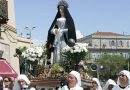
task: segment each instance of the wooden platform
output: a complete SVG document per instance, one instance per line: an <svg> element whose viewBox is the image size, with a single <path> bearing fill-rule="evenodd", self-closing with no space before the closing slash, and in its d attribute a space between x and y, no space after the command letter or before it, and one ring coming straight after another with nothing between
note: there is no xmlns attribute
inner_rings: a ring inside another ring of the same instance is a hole
<svg viewBox="0 0 130 90"><path fill-rule="evenodd" d="M57 87L59 87L60 83L60 80L51 80L47 79L49 80L31 80L31 85L34 86L39 89L44 88L48 88L49 90L49 88L53 89ZM91 81L89 80L82 80L82 87L85 88L91 84Z"/></svg>
<svg viewBox="0 0 130 90"><path fill-rule="evenodd" d="M59 86L60 82L60 80L36 80L34 81L35 80L31 81L31 85L34 86L44 86L55 87Z"/></svg>

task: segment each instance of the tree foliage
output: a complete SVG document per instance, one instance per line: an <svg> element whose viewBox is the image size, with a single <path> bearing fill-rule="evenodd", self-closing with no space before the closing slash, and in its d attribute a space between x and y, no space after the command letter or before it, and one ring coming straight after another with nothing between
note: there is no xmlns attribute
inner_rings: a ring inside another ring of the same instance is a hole
<svg viewBox="0 0 130 90"><path fill-rule="evenodd" d="M98 67L100 79L107 80L110 78L114 79L115 80L117 76L117 74L127 66L126 59L121 56L115 55L106 55L102 56L99 60L98 58L97 63L99 67ZM103 66L103 68L100 67Z"/></svg>

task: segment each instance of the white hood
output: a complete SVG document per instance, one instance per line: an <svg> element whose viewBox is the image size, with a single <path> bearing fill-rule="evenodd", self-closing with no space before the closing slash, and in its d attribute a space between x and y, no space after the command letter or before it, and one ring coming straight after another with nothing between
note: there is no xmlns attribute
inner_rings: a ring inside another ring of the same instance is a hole
<svg viewBox="0 0 130 90"><path fill-rule="evenodd" d="M108 90L108 87L110 84L116 86L116 84L114 80L110 79L109 78L105 85L103 89L104 90Z"/></svg>
<svg viewBox="0 0 130 90"><path fill-rule="evenodd" d="M75 76L77 80L77 85L80 86L81 86L81 80L80 73L76 71L72 71L68 74L71 74Z"/></svg>
<svg viewBox="0 0 130 90"><path fill-rule="evenodd" d="M98 86L96 90L102 90L102 88L98 79L96 78L92 78L93 81L97 81L95 82L99 85Z"/></svg>

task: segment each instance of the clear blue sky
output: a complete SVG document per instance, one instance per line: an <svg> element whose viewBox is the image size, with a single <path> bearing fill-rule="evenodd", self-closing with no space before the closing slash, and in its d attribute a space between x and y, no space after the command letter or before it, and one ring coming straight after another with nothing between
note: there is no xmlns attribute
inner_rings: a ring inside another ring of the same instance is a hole
<svg viewBox="0 0 130 90"><path fill-rule="evenodd" d="M97 31L112 32L123 34L130 35L130 0L67 0L67 1L69 4L69 8L70 13L74 20L76 29L81 31L80 32L85 36L91 34ZM36 27L32 32L32 38L44 41L46 41L47 35L48 30L57 12L57 6L58 0L14 0L15 4L15 11L16 19L17 33L19 34L22 32L25 36L28 31L24 29L26 25L27 26L31 28L34 26L36 26Z"/></svg>

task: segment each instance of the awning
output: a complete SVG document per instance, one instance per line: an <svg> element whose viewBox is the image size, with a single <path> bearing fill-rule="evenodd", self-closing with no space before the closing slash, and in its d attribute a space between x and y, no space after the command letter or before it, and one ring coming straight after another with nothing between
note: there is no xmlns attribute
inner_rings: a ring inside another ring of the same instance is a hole
<svg viewBox="0 0 130 90"><path fill-rule="evenodd" d="M17 77L17 73L16 72L6 60L2 58L0 58L0 76L5 77L12 77L16 78Z"/></svg>

